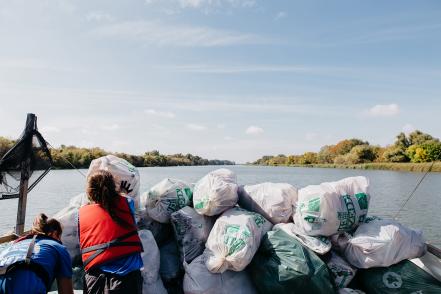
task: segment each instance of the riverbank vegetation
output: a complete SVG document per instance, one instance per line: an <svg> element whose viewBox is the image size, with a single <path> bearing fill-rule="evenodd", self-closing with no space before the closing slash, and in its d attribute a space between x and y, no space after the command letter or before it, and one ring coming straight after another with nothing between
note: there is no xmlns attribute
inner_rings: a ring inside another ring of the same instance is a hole
<svg viewBox="0 0 441 294"><path fill-rule="evenodd" d="M432 166L432 171L441 171L441 162L437 162L432 165L427 163L441 161L441 143L439 139L417 130L407 135L403 133L398 134L394 143L391 145L383 147L376 145L371 145L366 141L356 138L343 140L334 145L327 145L322 147L319 152L308 152L298 155L286 155L282 154L274 156L264 156L252 163L256 165L268 165L275 166L279 165L288 166L301 166L322 167L351 168L399 170L408 171L424 171L428 169Z"/></svg>
<svg viewBox="0 0 441 294"><path fill-rule="evenodd" d="M189 166L212 165L234 165L234 161L224 160L208 160L196 155L188 154L178 154L166 155L162 154L158 151L154 151L146 152L142 155L134 155L123 153L114 153L106 151L100 148L83 148L72 146L61 145L59 148L51 148L50 151L55 169L56 168L65 169L73 168L72 165L78 168L88 168L92 160L108 154L112 154L125 159L134 165L138 167L165 166ZM14 145L14 141L0 136L0 158Z"/></svg>

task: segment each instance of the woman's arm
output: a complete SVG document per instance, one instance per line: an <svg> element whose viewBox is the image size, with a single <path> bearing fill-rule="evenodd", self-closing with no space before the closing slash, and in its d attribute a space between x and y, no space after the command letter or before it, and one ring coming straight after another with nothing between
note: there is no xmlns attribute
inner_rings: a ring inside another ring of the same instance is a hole
<svg viewBox="0 0 441 294"><path fill-rule="evenodd" d="M60 278L62 277L58 278L57 279L58 293L61 294L73 294L74 292L73 293L72 279L70 278Z"/></svg>

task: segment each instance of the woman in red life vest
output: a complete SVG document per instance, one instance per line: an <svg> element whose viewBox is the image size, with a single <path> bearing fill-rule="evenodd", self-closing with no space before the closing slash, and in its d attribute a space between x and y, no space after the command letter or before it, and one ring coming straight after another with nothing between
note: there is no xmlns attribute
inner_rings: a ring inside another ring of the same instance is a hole
<svg viewBox="0 0 441 294"><path fill-rule="evenodd" d="M142 277L139 269L143 266L141 257L142 245L138 235L134 215L134 205L132 200L120 195L117 191L112 174L106 171L100 171L89 176L86 191L91 204L79 208L79 238L83 264L86 272L84 293L142 293Z"/></svg>
<svg viewBox="0 0 441 294"><path fill-rule="evenodd" d="M71 259L66 249L60 241L62 230L61 224L56 220L48 218L45 214L41 213L35 219L30 234L20 238L5 249L0 254L0 294L7 293L11 294L15 293L42 294L48 292L55 278L58 284L58 293L65 294L73 294L72 281L72 272Z"/></svg>

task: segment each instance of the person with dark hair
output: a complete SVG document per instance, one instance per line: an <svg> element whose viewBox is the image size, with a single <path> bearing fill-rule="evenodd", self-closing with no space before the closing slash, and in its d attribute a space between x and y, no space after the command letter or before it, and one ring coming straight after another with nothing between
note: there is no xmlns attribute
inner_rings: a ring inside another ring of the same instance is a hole
<svg viewBox="0 0 441 294"><path fill-rule="evenodd" d="M10 246L0 253L0 294L9 293L25 293L34 294L47 293L55 279L57 280L58 292L62 294L73 294L71 259L66 249L62 244L60 240L62 232L61 224L55 219L49 219L45 214L41 213L35 218L30 234L18 239Z"/></svg>
<svg viewBox="0 0 441 294"><path fill-rule="evenodd" d="M141 255L143 249L137 230L134 214L134 202L121 195L117 191L112 173L105 171L100 171L88 176L86 192L91 203L79 208L79 236L83 265L85 270L84 293L142 293L142 278L140 270L143 266ZM129 191L130 185L122 183L120 191L124 190Z"/></svg>

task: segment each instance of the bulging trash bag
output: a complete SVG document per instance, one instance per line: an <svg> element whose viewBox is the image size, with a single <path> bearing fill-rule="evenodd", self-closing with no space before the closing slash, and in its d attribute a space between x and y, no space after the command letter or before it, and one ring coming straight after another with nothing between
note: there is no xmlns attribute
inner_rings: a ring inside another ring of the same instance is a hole
<svg viewBox="0 0 441 294"><path fill-rule="evenodd" d="M281 229L270 231L264 236L261 246L254 257L249 267L252 279L259 293L275 293L280 294L303 293L326 294L331 293L335 293L331 275L326 265L314 252L303 246L294 238Z"/></svg>
<svg viewBox="0 0 441 294"><path fill-rule="evenodd" d="M171 214L171 222L173 226L175 237L176 238L182 263L185 256L185 260L188 264L195 258L203 253L207 239L214 224L215 218L198 214L192 207L187 206Z"/></svg>
<svg viewBox="0 0 441 294"><path fill-rule="evenodd" d="M66 248L71 258L72 264L73 266L82 264L81 255L78 231L78 207L69 206L64 208L55 214L53 218L58 220L61 224L63 229L62 231L61 240L63 244Z"/></svg>
<svg viewBox="0 0 441 294"><path fill-rule="evenodd" d="M162 281L159 276L160 260L160 253L152 234L149 230L139 230L138 233L144 249L141 255L142 260L144 265L141 272L143 279L143 294L166 294L167 292L164 287Z"/></svg>
<svg viewBox="0 0 441 294"><path fill-rule="evenodd" d="M192 191L190 185L180 180L167 178L152 187L147 194L146 209L150 217L161 223L170 223L170 215L174 212L192 203Z"/></svg>
<svg viewBox="0 0 441 294"><path fill-rule="evenodd" d="M222 168L211 172L198 181L195 185L193 195L193 199L194 207L198 213L210 216L212 216L220 214L226 210L236 205L238 200L238 196L237 192L238 188L237 181L235 173L228 169Z"/></svg>
<svg viewBox="0 0 441 294"><path fill-rule="evenodd" d="M339 255L332 251L328 254L330 255L325 257L325 261L329 269L334 280L336 286L340 289L346 288L355 276L357 272L357 268L351 265Z"/></svg>
<svg viewBox="0 0 441 294"><path fill-rule="evenodd" d="M278 224L273 227L273 231L279 229L283 230L291 236L298 240L302 245L307 247L312 250L316 253L321 255L325 254L331 250L331 243L328 237L320 236L309 236L304 233L296 224L292 223L285 223L281 224Z"/></svg>
<svg viewBox="0 0 441 294"><path fill-rule="evenodd" d="M216 221L211 231L206 244L206 267L213 273L221 273L227 270L242 271L251 261L260 244L262 236L271 229L272 224L259 214L242 209L238 207L234 207L223 213Z"/></svg>
<svg viewBox="0 0 441 294"><path fill-rule="evenodd" d="M294 217L294 222L301 227L306 234L311 235L317 235L330 236L342 231L350 231L356 228L359 223L363 222L368 212L370 197L368 191L369 182L367 178L361 177L349 177L336 182L330 182L308 186L299 190L298 200L296 210Z"/></svg>
<svg viewBox="0 0 441 294"><path fill-rule="evenodd" d="M238 191L239 199L238 203L241 207L250 211L256 212L262 215L267 219L274 224L281 223L285 223L289 221L293 214L293 208L297 200L297 189L292 185L285 183L273 183L267 182L262 184L240 186Z"/></svg>
<svg viewBox="0 0 441 294"><path fill-rule="evenodd" d="M426 245L421 231L410 229L393 220L383 220L377 218L360 225L355 232L352 238L350 238L344 251L345 258L353 265L359 268L386 267L399 262L405 259L409 259L419 257L425 254L426 250Z"/></svg>
<svg viewBox="0 0 441 294"><path fill-rule="evenodd" d="M202 254L196 258L189 264L184 262L185 274L183 284L183 289L185 294L233 294L231 293L240 294L257 294L254 286L251 281L251 280L246 271L237 272L233 271L226 271L222 273L211 273L205 265L205 256Z"/></svg>
<svg viewBox="0 0 441 294"><path fill-rule="evenodd" d="M119 190L123 182L131 186L129 188L131 191L125 194L129 197L135 200L136 207L138 207L139 196L140 182L140 176L137 168L127 161L123 159L113 155L108 155L101 157L94 160L91 163L88 170L87 177L97 171L101 170L105 170L109 172L113 175L117 189Z"/></svg>
<svg viewBox="0 0 441 294"><path fill-rule="evenodd" d="M159 272L165 287L168 293L182 293L182 284L183 272L179 258L179 255L177 247L176 240L172 239L160 248L160 268Z"/></svg>
<svg viewBox="0 0 441 294"><path fill-rule="evenodd" d="M171 224L160 223L154 220L148 215L146 210L137 211L137 225L139 230L145 229L151 231L155 240L157 245L160 247L170 240L172 237L172 228Z"/></svg>
<svg viewBox="0 0 441 294"><path fill-rule="evenodd" d="M378 267L367 269L360 269L357 274L357 278L361 289L367 293L377 294L400 293L419 293L430 294L441 293L441 282L440 282L410 261L404 260L389 267Z"/></svg>

